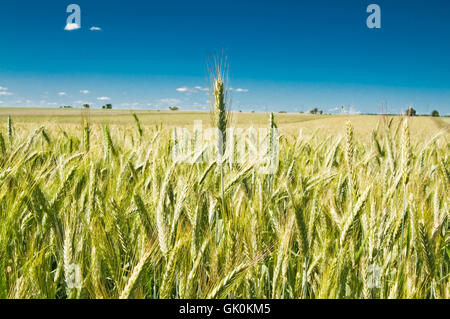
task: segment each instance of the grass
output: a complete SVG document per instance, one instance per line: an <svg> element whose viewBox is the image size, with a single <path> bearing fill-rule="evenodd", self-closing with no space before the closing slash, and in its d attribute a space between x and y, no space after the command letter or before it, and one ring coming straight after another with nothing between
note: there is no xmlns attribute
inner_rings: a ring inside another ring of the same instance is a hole
<svg viewBox="0 0 450 319"><path fill-rule="evenodd" d="M6 109L0 111L0 119L4 124L0 131L0 298L449 298L449 186L450 182L448 129L427 118L389 118L276 114L271 123L276 124L282 133L280 140L279 168L275 174L263 175L250 164L223 165L223 175L217 165L206 163L173 163L170 154L173 144L170 127L178 125L191 126L194 118L209 123L209 113L184 112L138 112L134 118L129 111L91 111L83 123L79 110L43 110L32 116L27 111ZM263 127L269 127L269 115L234 113L233 120L240 125L250 123Z"/></svg>

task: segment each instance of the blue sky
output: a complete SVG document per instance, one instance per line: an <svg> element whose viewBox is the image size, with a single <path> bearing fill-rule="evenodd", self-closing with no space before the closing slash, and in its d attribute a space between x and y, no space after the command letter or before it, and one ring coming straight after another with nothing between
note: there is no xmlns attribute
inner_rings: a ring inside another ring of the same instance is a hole
<svg viewBox="0 0 450 319"><path fill-rule="evenodd" d="M166 1L46 0L34 1L0 0L0 106L34 106L57 107L61 105L79 106L85 101L97 107L110 102L117 108L137 108L164 109L173 104L185 109L207 109L206 60L219 48L224 49L229 59L233 109L264 111L307 111L315 106L329 112L342 105L355 112L381 112L381 103L386 103L388 111L398 113L411 105L422 113L429 113L436 108L444 114L450 114L450 0L340 0L290 0ZM81 29L66 32L67 6L73 2L81 7ZM381 7L381 29L370 29L366 27L367 5L375 3ZM102 30L90 30L93 26Z"/></svg>

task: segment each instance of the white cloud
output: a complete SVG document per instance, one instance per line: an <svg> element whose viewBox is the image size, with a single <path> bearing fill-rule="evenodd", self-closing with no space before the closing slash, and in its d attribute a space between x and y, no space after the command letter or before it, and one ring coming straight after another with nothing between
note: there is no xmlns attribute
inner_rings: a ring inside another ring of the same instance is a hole
<svg viewBox="0 0 450 319"><path fill-rule="evenodd" d="M0 90L8 90L8 88L0 86Z"/></svg>
<svg viewBox="0 0 450 319"><path fill-rule="evenodd" d="M102 101L107 101L111 100L111 98L104 96L102 97L98 97L97 100Z"/></svg>
<svg viewBox="0 0 450 319"><path fill-rule="evenodd" d="M330 112L336 112L340 110L340 108L339 107L335 107L328 110Z"/></svg>
<svg viewBox="0 0 450 319"><path fill-rule="evenodd" d="M193 104L192 102L192 107L204 109L207 109L208 107L207 105L196 102L194 102Z"/></svg>
<svg viewBox="0 0 450 319"><path fill-rule="evenodd" d="M0 104L3 104L5 102L1 101L0 100Z"/></svg>
<svg viewBox="0 0 450 319"><path fill-rule="evenodd" d="M238 88L234 91L239 92L247 92L250 90L246 89Z"/></svg>
<svg viewBox="0 0 450 319"><path fill-rule="evenodd" d="M140 103L136 102L132 103L126 102L125 103L121 103L120 106L127 107L133 107L133 106L135 107L141 105Z"/></svg>
<svg viewBox="0 0 450 319"><path fill-rule="evenodd" d="M80 29L80 26L78 24L74 23L69 23L65 26L64 30L69 31Z"/></svg>
<svg viewBox="0 0 450 319"><path fill-rule="evenodd" d="M208 88L204 88L200 86L198 86L194 87L194 88L201 91L209 91L209 89Z"/></svg>
<svg viewBox="0 0 450 319"><path fill-rule="evenodd" d="M4 92L0 92L0 95L7 96L13 95L14 94L10 92L6 92L2 91Z"/></svg>
<svg viewBox="0 0 450 319"><path fill-rule="evenodd" d="M91 102L87 101L77 100L79 101L74 101L73 104L77 105L92 104Z"/></svg>
<svg viewBox="0 0 450 319"><path fill-rule="evenodd" d="M67 96L67 93L65 92L58 92L58 95L63 96Z"/></svg>
<svg viewBox="0 0 450 319"><path fill-rule="evenodd" d="M91 92L88 90L80 90L80 93L84 94L88 94Z"/></svg>
<svg viewBox="0 0 450 319"><path fill-rule="evenodd" d="M103 30L99 27L94 26L89 29L92 31L98 31Z"/></svg>
<svg viewBox="0 0 450 319"><path fill-rule="evenodd" d="M210 89L199 86L196 86L192 88L187 87L185 86L186 87L181 87L176 89L176 91L184 93L194 93L200 91L210 91L208 90Z"/></svg>
<svg viewBox="0 0 450 319"><path fill-rule="evenodd" d="M162 98L164 99L160 99L156 102L158 102L156 106L173 106L178 104L181 103L181 100L174 98Z"/></svg>

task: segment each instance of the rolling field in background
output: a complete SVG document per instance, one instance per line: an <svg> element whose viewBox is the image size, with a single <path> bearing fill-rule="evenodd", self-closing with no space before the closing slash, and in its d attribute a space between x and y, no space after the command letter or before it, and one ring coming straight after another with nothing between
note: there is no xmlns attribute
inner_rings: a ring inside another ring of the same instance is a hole
<svg viewBox="0 0 450 319"><path fill-rule="evenodd" d="M87 111L79 109L52 109L0 108L0 123L5 123L10 115L18 127L25 127L44 125L65 126L82 125L83 118L87 116L91 124L96 125L108 124L113 126L134 125L133 113L137 114L142 125L147 126L162 125L167 128L180 127L192 128L195 121L201 120L204 127L211 127L211 112L193 111L148 111L138 110L134 111L128 110L91 110ZM342 133L342 127L347 120L352 120L355 132L358 136L363 138L369 136L372 131L384 117L375 115L318 115L293 113L275 114L280 132L290 135L298 135L300 130L308 134L316 133L325 135ZM433 118L429 117L415 117L410 119L411 138L430 138L441 129L449 129L450 117ZM245 113L233 112L231 116L232 126L246 128L251 126L258 127L267 127L267 113ZM402 116L393 116L394 120Z"/></svg>

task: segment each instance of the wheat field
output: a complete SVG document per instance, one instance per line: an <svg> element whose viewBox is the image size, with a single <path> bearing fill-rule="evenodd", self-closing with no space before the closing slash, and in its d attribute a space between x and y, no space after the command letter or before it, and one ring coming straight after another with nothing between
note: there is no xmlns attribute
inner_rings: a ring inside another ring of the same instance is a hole
<svg viewBox="0 0 450 319"><path fill-rule="evenodd" d="M71 122L22 119L18 113L10 117L3 113L0 141L0 298L443 298L450 298L449 273L450 244L449 225L449 136L446 124L422 135L417 128L419 119L396 117L370 117L373 125L365 126L362 136L356 128L362 125L359 117L333 118L332 132L308 129L315 121L305 121L302 134L297 134L302 125L280 114L270 120L267 114L259 115L258 126L286 125L279 139L279 168L274 174L262 174L251 164L219 165L215 163L175 163L170 156L174 143L171 129L162 125L145 123L145 114L137 113L135 117L128 116L127 124L98 122L94 116Z"/></svg>

